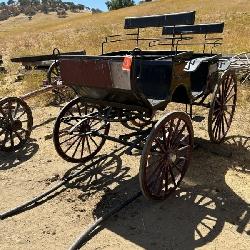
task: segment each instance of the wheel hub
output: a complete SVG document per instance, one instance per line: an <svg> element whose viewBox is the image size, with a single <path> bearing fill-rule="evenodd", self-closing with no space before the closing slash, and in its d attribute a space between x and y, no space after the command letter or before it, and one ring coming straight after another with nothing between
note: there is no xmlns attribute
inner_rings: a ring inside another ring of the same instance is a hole
<svg viewBox="0 0 250 250"><path fill-rule="evenodd" d="M168 160L173 163L176 161L177 157L177 156L174 152L170 152L168 155Z"/></svg>
<svg viewBox="0 0 250 250"><path fill-rule="evenodd" d="M1 124L1 126L0 127L5 130L10 131L16 131L21 129L22 127L22 122L18 120L8 121L10 120L2 119L4 120L0 120Z"/></svg>
<svg viewBox="0 0 250 250"><path fill-rule="evenodd" d="M22 122L19 120L14 120L10 122L11 121L9 121L4 124L5 126L4 125L5 129L7 129L9 131L17 131L21 129L22 127Z"/></svg>
<svg viewBox="0 0 250 250"><path fill-rule="evenodd" d="M15 131L20 130L22 127L22 122L19 120L14 120L12 124L12 130Z"/></svg>
<svg viewBox="0 0 250 250"><path fill-rule="evenodd" d="M90 125L85 123L83 123L80 128L80 132L83 133L89 132L91 129Z"/></svg>

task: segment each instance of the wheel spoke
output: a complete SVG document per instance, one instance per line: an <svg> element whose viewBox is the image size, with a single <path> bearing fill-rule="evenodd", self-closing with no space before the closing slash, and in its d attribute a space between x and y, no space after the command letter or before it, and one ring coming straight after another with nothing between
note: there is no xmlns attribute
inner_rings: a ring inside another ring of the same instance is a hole
<svg viewBox="0 0 250 250"><path fill-rule="evenodd" d="M163 182L165 175L164 170L165 168L163 167L162 171L160 173L159 178L157 178L157 181L155 187L156 192L154 193L159 194L160 194L162 190L163 186Z"/></svg>
<svg viewBox="0 0 250 250"><path fill-rule="evenodd" d="M61 145L65 143L78 136L79 135L73 135L72 137L68 138L62 142L60 142L60 146Z"/></svg>
<svg viewBox="0 0 250 250"><path fill-rule="evenodd" d="M9 132L7 131L6 130L4 140L3 139L2 144L4 147L9 140L8 137L9 139Z"/></svg>
<svg viewBox="0 0 250 250"><path fill-rule="evenodd" d="M226 123L228 129L230 126L230 125L227 120L225 113L223 111L223 116Z"/></svg>
<svg viewBox="0 0 250 250"><path fill-rule="evenodd" d="M223 115L222 113L221 126L222 132L222 136L226 135L225 134L225 127L224 122ZM223 113L224 113L224 112L223 111Z"/></svg>
<svg viewBox="0 0 250 250"><path fill-rule="evenodd" d="M86 136L86 140L88 151L89 149L89 154L91 154L91 150L90 145L88 138L88 136Z"/></svg>
<svg viewBox="0 0 250 250"><path fill-rule="evenodd" d="M228 103L232 98L236 96L235 92L234 94L227 98L225 102L226 103Z"/></svg>
<svg viewBox="0 0 250 250"><path fill-rule="evenodd" d="M214 130L217 128L220 122L221 112L220 115L218 115L216 120L214 124L213 131L214 134L215 131Z"/></svg>
<svg viewBox="0 0 250 250"><path fill-rule="evenodd" d="M177 184L176 184L174 175L172 171L171 167L169 167L169 170L171 178L175 188L177 187Z"/></svg>
<svg viewBox="0 0 250 250"><path fill-rule="evenodd" d="M21 117L26 114L26 111L24 111L20 114L19 115L17 118L16 116L16 120L20 120Z"/></svg>
<svg viewBox="0 0 250 250"><path fill-rule="evenodd" d="M75 144L81 137L77 137L75 141L66 149L65 153L67 153Z"/></svg>
<svg viewBox="0 0 250 250"><path fill-rule="evenodd" d="M78 148L79 148L81 141L81 137L79 141L80 142L78 142L76 147L72 156L74 158L76 154Z"/></svg>
<svg viewBox="0 0 250 250"><path fill-rule="evenodd" d="M182 172L182 170L176 165L178 164L172 163L172 167L173 165L181 174Z"/></svg>
<svg viewBox="0 0 250 250"><path fill-rule="evenodd" d="M14 118L15 118L20 107L20 103L17 103L17 105L14 110L13 117Z"/></svg>
<svg viewBox="0 0 250 250"><path fill-rule="evenodd" d="M166 152L165 148L160 141L159 138L155 138L155 141L158 146L159 149L160 147L161 152L165 153Z"/></svg>
<svg viewBox="0 0 250 250"><path fill-rule="evenodd" d="M224 111L228 114L229 114L231 118L232 115L232 112L229 112L229 111L225 109Z"/></svg>
<svg viewBox="0 0 250 250"><path fill-rule="evenodd" d="M11 130L10 135L11 148L13 149L14 147L14 143L13 132Z"/></svg>
<svg viewBox="0 0 250 250"><path fill-rule="evenodd" d="M152 162L149 162L151 163L147 165L147 169L148 168L153 165L157 162L157 163L161 163L163 161L163 157L161 157L161 158L156 160Z"/></svg>
<svg viewBox="0 0 250 250"><path fill-rule="evenodd" d="M97 148L98 146L98 145L92 137L93 136L89 135L90 140L94 143Z"/></svg>
<svg viewBox="0 0 250 250"><path fill-rule="evenodd" d="M167 139L166 148L169 148L170 143L173 130L172 132L172 129L174 120L173 118L170 122L170 125L168 129L168 135Z"/></svg>
<svg viewBox="0 0 250 250"><path fill-rule="evenodd" d="M186 145L182 147L177 149L178 153L185 151L183 152L189 152L191 148L191 146L190 145Z"/></svg>
<svg viewBox="0 0 250 250"><path fill-rule="evenodd" d="M167 149L166 144L167 140L166 136L166 132L165 125L162 129L163 138L163 142L164 148L166 150ZM164 152L165 152L165 151L164 151Z"/></svg>
<svg viewBox="0 0 250 250"><path fill-rule="evenodd" d="M176 134L179 130L178 129L181 122L181 119L178 119L177 123L174 130L172 137L173 141L175 139L177 134Z"/></svg>
<svg viewBox="0 0 250 250"><path fill-rule="evenodd" d="M218 118L217 122L218 120L217 125L215 131L215 138L217 139L218 132L220 125L220 119L219 118L221 117L218 117Z"/></svg>
<svg viewBox="0 0 250 250"><path fill-rule="evenodd" d="M163 162L161 162L163 161L159 162L157 166L153 169L151 173L147 173L147 179L149 182L152 178L153 177L156 175L157 177L159 170L161 170L162 165L163 167ZM150 168L147 167L147 171L150 171L148 169Z"/></svg>
<svg viewBox="0 0 250 250"><path fill-rule="evenodd" d="M234 88L234 85L232 85L230 89L227 93L226 96L226 100Z"/></svg>
<svg viewBox="0 0 250 250"><path fill-rule="evenodd" d="M220 115L221 112L216 113L218 114L214 114L214 116L212 120L212 122L213 124L216 119L217 121L217 119Z"/></svg>
<svg viewBox="0 0 250 250"><path fill-rule="evenodd" d="M168 171L169 173L168 169L172 166L167 165L165 168L165 194L168 190L168 183L169 185L168 180Z"/></svg>
<svg viewBox="0 0 250 250"><path fill-rule="evenodd" d="M82 115L81 112L80 108L78 103L77 102L77 107L79 115L81 116Z"/></svg>
<svg viewBox="0 0 250 250"><path fill-rule="evenodd" d="M8 119L11 121L13 121L12 112L12 101L8 101Z"/></svg>
<svg viewBox="0 0 250 250"><path fill-rule="evenodd" d="M174 145L178 142L175 141L179 138L180 134L181 136L182 134L186 128L187 128L186 123L185 123L182 128L181 128L176 136L172 142L172 145Z"/></svg>
<svg viewBox="0 0 250 250"><path fill-rule="evenodd" d="M0 132L0 136L2 136L5 132L5 130L3 130Z"/></svg>
<svg viewBox="0 0 250 250"><path fill-rule="evenodd" d="M221 137L221 130L222 120L220 116L220 120L218 128L218 132L217 136L218 134L218 139L222 138Z"/></svg>
<svg viewBox="0 0 250 250"><path fill-rule="evenodd" d="M17 131L14 131L14 132L16 136L19 140L21 142L22 141L22 137L20 135Z"/></svg>
<svg viewBox="0 0 250 250"><path fill-rule="evenodd" d="M0 107L0 113L2 113L3 117L6 118L7 118L6 114L2 107Z"/></svg>

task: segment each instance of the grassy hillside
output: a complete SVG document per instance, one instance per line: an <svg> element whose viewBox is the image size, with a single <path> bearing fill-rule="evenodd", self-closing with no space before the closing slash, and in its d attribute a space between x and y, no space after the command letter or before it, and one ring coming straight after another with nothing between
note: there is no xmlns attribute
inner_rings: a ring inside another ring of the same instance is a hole
<svg viewBox="0 0 250 250"><path fill-rule="evenodd" d="M84 13L70 14L66 19L59 19L54 12L48 15L42 14L35 15L30 22L25 16L21 16L14 17L0 23L0 54L2 54L6 65L11 75L15 72L18 66L9 62L9 58L14 56L33 55L49 53L56 47L65 52L68 51L85 49L88 54L99 54L101 51L100 44L105 36L111 34L123 33L124 16L135 16L185 11L196 10L196 23L225 21L224 45L216 50L226 53L236 53L244 51L250 51L250 43L249 39L250 29L250 12L246 11L250 9L250 0L235 0L231 1L225 0L161 0L155 2L147 3L137 6L122 9L110 12L93 15ZM115 43L106 49L113 50L128 48L132 48L135 44L117 44ZM160 36L161 29L145 30L143 35ZM141 45L142 48L147 45Z"/></svg>
<svg viewBox="0 0 250 250"><path fill-rule="evenodd" d="M142 5L105 13L94 15L81 13L79 14L72 14L68 17L64 19L60 19L54 14L45 15L43 14L37 14L30 22L25 16L19 16L0 23L0 33L1 45L0 52L5 56L14 56L28 54L46 53L55 47L59 47L62 51L71 50L75 50L85 48L88 53L100 54L100 44L104 36L110 34L123 32L124 16L136 16L193 10L197 10L196 22L208 22L225 21L224 45L222 51L231 53L235 53L250 49L250 43L247 34L250 34L250 12L246 10L250 9L250 0L232 0L234 1L222 0L162 0L155 2L142 4Z"/></svg>

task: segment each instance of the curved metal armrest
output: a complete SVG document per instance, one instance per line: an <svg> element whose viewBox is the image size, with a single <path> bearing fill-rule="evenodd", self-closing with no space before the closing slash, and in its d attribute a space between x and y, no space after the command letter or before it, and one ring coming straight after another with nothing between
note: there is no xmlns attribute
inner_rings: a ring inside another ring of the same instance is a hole
<svg viewBox="0 0 250 250"><path fill-rule="evenodd" d="M197 70L201 64L202 62L209 61L213 61L213 60L218 58L222 55L214 55L210 57L202 57L193 59L189 61L188 62L185 67L184 70L184 71L189 72L193 72Z"/></svg>

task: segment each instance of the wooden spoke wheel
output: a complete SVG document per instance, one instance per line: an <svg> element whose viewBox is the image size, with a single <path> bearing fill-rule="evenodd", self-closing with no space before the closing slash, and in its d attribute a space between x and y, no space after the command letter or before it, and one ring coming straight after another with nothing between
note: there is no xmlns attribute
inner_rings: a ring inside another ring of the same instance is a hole
<svg viewBox="0 0 250 250"><path fill-rule="evenodd" d="M57 85L57 82L60 81L61 81L61 76L60 72L59 63L60 62L56 61L51 64L47 73L47 79L49 84L52 85Z"/></svg>
<svg viewBox="0 0 250 250"><path fill-rule="evenodd" d="M237 83L235 73L231 70L227 70L221 77L218 83L215 87L214 94L213 92L208 118L208 131L211 142L219 143L223 141L226 136L232 122L233 116L235 111L237 98Z"/></svg>
<svg viewBox="0 0 250 250"><path fill-rule="evenodd" d="M31 110L29 106L22 99L15 97L8 97L0 100L0 150L7 152L14 151L22 147L30 137L31 132L33 124L33 119Z"/></svg>
<svg viewBox="0 0 250 250"><path fill-rule="evenodd" d="M78 97L67 104L62 110L57 119L55 123L53 134L54 145L57 152L62 158L70 162L78 163L79 162L85 162L89 160L97 154L101 149L104 144L106 139L103 137L95 136L94 133L97 133L101 135L108 135L110 126L110 124L102 120L98 119L98 111L96 107L85 102L82 97Z"/></svg>
<svg viewBox="0 0 250 250"><path fill-rule="evenodd" d="M183 112L173 112L168 114L158 121L152 130L145 144L141 158L139 175L140 185L144 196L151 199L162 200L166 198L179 186L186 172L190 162L193 144L193 127L189 116Z"/></svg>

